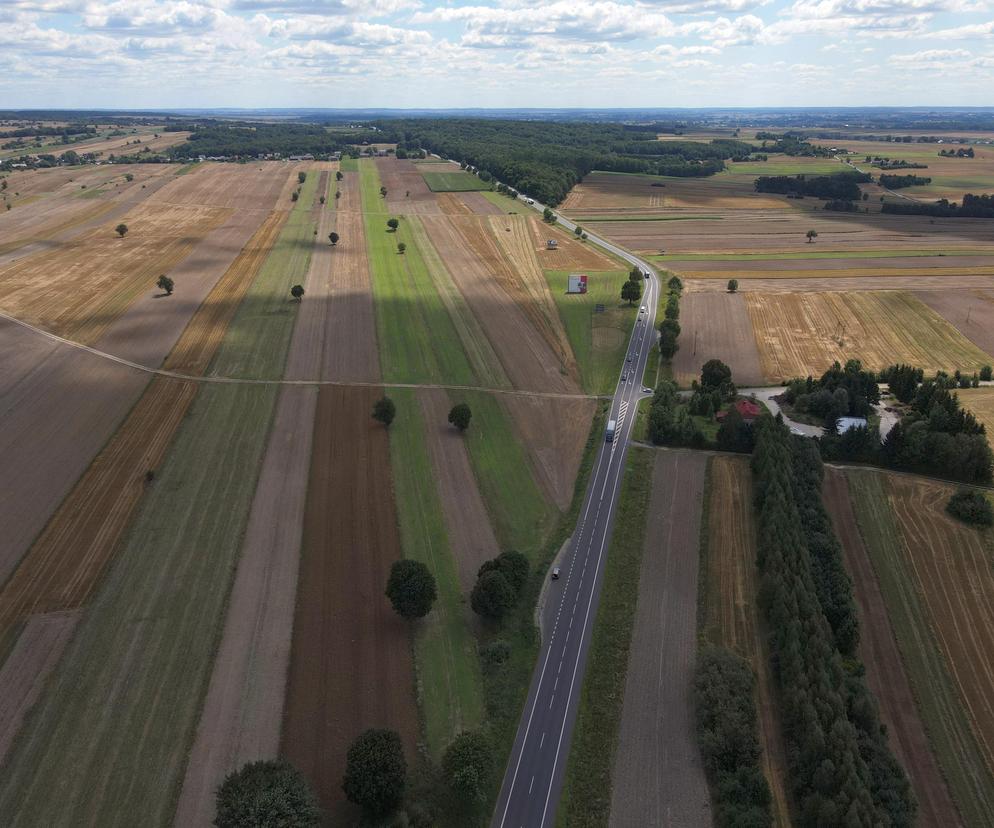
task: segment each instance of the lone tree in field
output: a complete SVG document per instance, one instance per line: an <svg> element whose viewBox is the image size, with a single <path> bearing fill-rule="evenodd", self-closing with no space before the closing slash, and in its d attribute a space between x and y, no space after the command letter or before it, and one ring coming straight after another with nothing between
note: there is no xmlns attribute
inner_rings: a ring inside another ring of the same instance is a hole
<svg viewBox="0 0 994 828"><path fill-rule="evenodd" d="M489 619L497 620L504 617L513 605L516 597L514 588L502 572L495 570L481 572L471 594L471 608L479 615Z"/></svg>
<svg viewBox="0 0 994 828"><path fill-rule="evenodd" d="M396 412L396 407L391 398L384 396L378 400L374 405L372 413L373 419L383 424L384 426L389 427L394 419Z"/></svg>
<svg viewBox="0 0 994 828"><path fill-rule="evenodd" d="M398 229L399 225L399 220L396 218L390 218L387 222L388 229L390 232L394 232Z"/></svg>
<svg viewBox="0 0 994 828"><path fill-rule="evenodd" d="M306 172L301 171L299 172L298 173L298 181L301 185L302 184L306 181L307 176Z"/></svg>
<svg viewBox="0 0 994 828"><path fill-rule="evenodd" d="M448 417L448 422L463 432L468 428L472 417L472 413L470 408L466 403L461 403L454 406L450 411Z"/></svg>
<svg viewBox="0 0 994 828"><path fill-rule="evenodd" d="M397 807L402 799L406 783L406 763L400 738L395 731L379 729L369 729L359 736L348 751L347 764L342 787L348 799L361 807L371 816L383 816Z"/></svg>
<svg viewBox="0 0 994 828"><path fill-rule="evenodd" d="M323 206L326 202L326 197L323 195L319 197L319 203Z"/></svg>
<svg viewBox="0 0 994 828"><path fill-rule="evenodd" d="M807 231L806 235L808 243L811 243L818 236L818 232L816 230L812 229Z"/></svg>
<svg viewBox="0 0 994 828"><path fill-rule="evenodd" d="M627 301L631 305L641 298L641 283L628 280L623 284L621 291L621 299Z"/></svg>
<svg viewBox="0 0 994 828"><path fill-rule="evenodd" d="M453 791L471 801L480 803L484 800L489 789L494 769L493 749L490 741L485 734L479 731L470 731L459 734L453 742L447 747L442 760L442 767L445 780Z"/></svg>
<svg viewBox="0 0 994 828"><path fill-rule="evenodd" d="M385 186L381 186L379 191L381 196L385 198L387 194L388 190Z"/></svg>
<svg viewBox="0 0 994 828"><path fill-rule="evenodd" d="M729 293L733 293L737 292L738 286L738 279L730 279L727 284L727 289Z"/></svg>
<svg viewBox="0 0 994 828"><path fill-rule="evenodd" d="M507 580L516 596L521 592L527 582L530 566L527 557L518 551L508 550L491 559L484 562L478 570L478 578L491 570L500 572Z"/></svg>
<svg viewBox="0 0 994 828"><path fill-rule="evenodd" d="M424 563L409 559L395 561L392 566L385 593L397 613L404 618L410 620L422 618L428 614L437 596L437 590L435 578Z"/></svg>
<svg viewBox="0 0 994 828"><path fill-rule="evenodd" d="M337 191L337 189L335 195L336 200L340 199L341 195L341 191Z"/></svg>
<svg viewBox="0 0 994 828"><path fill-rule="evenodd" d="M174 287L174 280L164 274L158 278L156 285L160 289L164 291L166 295L172 295Z"/></svg>
<svg viewBox="0 0 994 828"><path fill-rule="evenodd" d="M578 224L574 229L574 233L577 238L581 237L583 233L582 226L581 228Z"/></svg>
<svg viewBox="0 0 994 828"><path fill-rule="evenodd" d="M291 295L299 302L302 298L305 292L302 285L297 284L292 287L290 291Z"/></svg>
<svg viewBox="0 0 994 828"><path fill-rule="evenodd" d="M268 828L275 825L296 826L300 828L310 828L319 824L320 812L315 795L302 775L285 760L267 760L248 763L241 768L229 774L217 791L214 825L218 828Z"/></svg>
<svg viewBox="0 0 994 828"><path fill-rule="evenodd" d="M330 242L332 246L336 246L340 238L339 234L336 232L331 232L328 237Z"/></svg>
<svg viewBox="0 0 994 828"><path fill-rule="evenodd" d="M341 181L344 177L342 172L339 170L340 171L336 171L336 179L337 181Z"/></svg>
<svg viewBox="0 0 994 828"><path fill-rule="evenodd" d="M118 234L122 239L127 233L129 229L127 225L123 223L116 226L115 230Z"/></svg>
<svg viewBox="0 0 994 828"><path fill-rule="evenodd" d="M399 242L397 245L397 249L399 254L403 255L405 253L406 249L406 244L403 242Z"/></svg>

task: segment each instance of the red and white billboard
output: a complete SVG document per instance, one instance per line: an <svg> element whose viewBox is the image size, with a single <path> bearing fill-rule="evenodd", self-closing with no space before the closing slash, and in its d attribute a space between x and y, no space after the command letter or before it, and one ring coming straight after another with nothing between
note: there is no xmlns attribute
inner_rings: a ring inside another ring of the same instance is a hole
<svg viewBox="0 0 994 828"><path fill-rule="evenodd" d="M585 294L587 291L587 274L570 274L568 278L568 286L567 293L574 294Z"/></svg>

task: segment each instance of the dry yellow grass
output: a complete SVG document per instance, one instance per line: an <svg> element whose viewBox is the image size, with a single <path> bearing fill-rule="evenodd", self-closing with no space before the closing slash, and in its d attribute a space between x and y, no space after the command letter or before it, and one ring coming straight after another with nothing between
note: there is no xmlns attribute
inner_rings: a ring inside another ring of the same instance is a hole
<svg viewBox="0 0 994 828"><path fill-rule="evenodd" d="M994 275L994 266L930 267L927 259L919 266L904 268L892 268L882 267L871 260L868 266L861 268L820 268L807 265L792 269L775 269L751 270L744 268L717 270L699 270L679 264L676 269L688 278L726 280L733 277L741 280L754 278L773 279L788 279L811 278L824 279L861 277L874 279L898 277L943 276L949 277L954 287L956 276L987 276Z"/></svg>
<svg viewBox="0 0 994 828"><path fill-rule="evenodd" d="M973 413L975 417L985 425L989 442L994 446L994 387L987 387L957 391L964 406Z"/></svg>
<svg viewBox="0 0 994 828"><path fill-rule="evenodd" d="M907 363L923 368L927 373L938 370L974 372L991 359L941 317L907 291L867 291L856 293L827 292L819 293L744 293L752 322L764 376L771 382L781 382L791 378L822 374L834 361L860 359L866 368L878 370L895 363Z"/></svg>
<svg viewBox="0 0 994 828"><path fill-rule="evenodd" d="M762 765L773 795L773 810L777 827L790 825L786 779L786 759L778 715L772 676L769 668L770 656L757 602L759 584L756 560L756 531L752 507L752 479L747 459L722 456L711 459L708 480L710 494L707 519L707 550L703 565L702 635L709 643L730 649L749 661L757 677L756 689L759 733L763 750Z"/></svg>

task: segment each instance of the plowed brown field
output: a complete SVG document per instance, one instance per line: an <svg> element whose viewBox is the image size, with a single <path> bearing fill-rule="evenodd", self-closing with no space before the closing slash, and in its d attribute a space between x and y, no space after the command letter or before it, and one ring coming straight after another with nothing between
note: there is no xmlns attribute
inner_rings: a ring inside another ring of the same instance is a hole
<svg viewBox="0 0 994 828"><path fill-rule="evenodd" d="M474 585L479 567L487 560L496 557L500 552L486 507L481 496L462 435L447 425L446 419L453 402L445 391L440 389L420 389L418 396L425 424L425 437L443 511L450 548L456 560L460 583L464 593L468 595Z"/></svg>
<svg viewBox="0 0 994 828"><path fill-rule="evenodd" d="M390 469L388 433L368 415L380 390L323 387L319 391L302 545L299 580L281 752L307 776L335 825L357 818L341 789L346 750L364 728L379 727L398 730L412 760L419 731L409 627L392 609L383 592L391 564L401 556Z"/></svg>
<svg viewBox="0 0 994 828"><path fill-rule="evenodd" d="M880 707L881 718L887 729L890 747L909 776L918 804L919 824L936 828L960 825L959 816L928 740L894 634L883 597L853 511L847 479L840 470L826 469L823 487L823 496L835 530L843 547L846 567L853 579L855 597L859 611L860 631L859 655L866 668L867 682Z"/></svg>
<svg viewBox="0 0 994 828"><path fill-rule="evenodd" d="M945 512L945 505L954 490L952 486L910 477L889 475L887 483L896 521L904 537L909 566L918 582L918 588L930 613L935 636L957 688L988 767L994 769L994 568L991 563L994 540L990 530L980 531L956 521Z"/></svg>
<svg viewBox="0 0 994 828"><path fill-rule="evenodd" d="M747 458L717 456L712 459L709 476L710 492L703 616L703 636L712 643L732 650L750 662L757 678L756 684L760 743L763 749L762 766L773 795L773 812L778 826L790 825L786 776L787 765L764 625L757 603L759 586L756 559L756 531L752 506L752 479Z"/></svg>
<svg viewBox="0 0 994 828"><path fill-rule="evenodd" d="M593 246L578 240L572 235L560 230L556 230L535 217L529 215L526 219L531 237L532 248L536 253L542 268L548 270L586 269L591 270L618 270L618 265ZM551 239L557 240L557 249L549 250L546 242Z"/></svg>
<svg viewBox="0 0 994 828"><path fill-rule="evenodd" d="M984 290L939 290L917 291L914 295L951 324L988 355L994 355L994 289Z"/></svg>
<svg viewBox="0 0 994 828"><path fill-rule="evenodd" d="M409 160L392 158L376 158L376 165L381 181L381 185L387 188L386 200L389 211L401 215L406 213L423 214L440 214L442 210L434 194L428 187L417 166Z"/></svg>
<svg viewBox="0 0 994 828"><path fill-rule="evenodd" d="M764 375L770 382L781 382L794 377L819 376L836 360L842 363L851 358L860 359L866 369L879 370L896 362L921 366L928 373L938 370L973 372L990 360L987 356L938 315L909 293L900 290L856 293L745 294L746 303L753 325Z"/></svg>
<svg viewBox="0 0 994 828"><path fill-rule="evenodd" d="M672 361L673 377L678 384L686 386L699 377L703 364L711 358L720 359L731 368L734 381L741 386L761 385L764 380L751 320L743 297L739 294L687 293L680 303L680 347Z"/></svg>
<svg viewBox="0 0 994 828"><path fill-rule="evenodd" d="M699 536L707 457L699 452L674 451L657 453L653 469L651 499L638 585L638 595L612 781L610 828L641 828L645 826L706 826L711 824L708 788L694 732L692 686L697 643L696 631Z"/></svg>

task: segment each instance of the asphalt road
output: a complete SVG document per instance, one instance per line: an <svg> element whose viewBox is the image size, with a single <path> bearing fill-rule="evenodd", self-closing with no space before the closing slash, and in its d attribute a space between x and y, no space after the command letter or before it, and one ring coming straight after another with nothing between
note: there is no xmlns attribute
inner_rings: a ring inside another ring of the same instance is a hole
<svg viewBox="0 0 994 828"><path fill-rule="evenodd" d="M655 310L661 286L656 272L644 261L588 231L588 239L649 273L641 303L647 310L640 314L630 338L626 358L611 404L609 419L617 421L615 441L601 443L570 547L561 560L561 578L551 584L542 627L546 632L491 824L496 828L543 828L554 823L563 783L603 576L628 445L639 399L650 395L643 392L641 382L649 350L655 339ZM570 231L576 226L560 216L558 223ZM541 212L545 207L537 203L532 206Z"/></svg>

